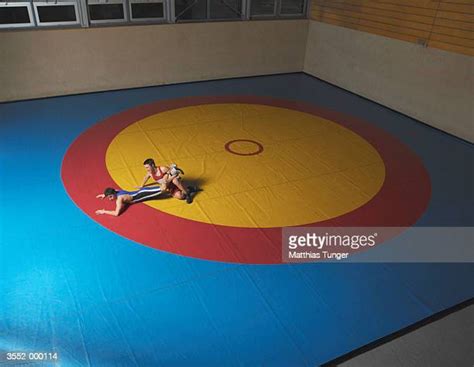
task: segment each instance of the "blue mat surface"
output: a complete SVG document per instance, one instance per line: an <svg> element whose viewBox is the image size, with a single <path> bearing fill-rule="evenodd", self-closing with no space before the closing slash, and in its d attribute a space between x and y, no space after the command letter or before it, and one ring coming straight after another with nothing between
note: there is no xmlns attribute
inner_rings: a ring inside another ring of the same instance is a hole
<svg viewBox="0 0 474 367"><path fill-rule="evenodd" d="M303 74L284 75L205 82L91 94L0 104L0 351L58 351L61 366L315 366L328 361L474 296L474 266L470 264L338 264L244 265L220 263L183 257L141 246L110 232L86 216L67 196L60 178L61 161L68 147L80 133L104 118L135 106L159 100L188 96L250 94L304 101L361 118L395 135L419 155L429 172L433 191L429 207L416 225L423 226L474 226L473 145L426 126L381 106Z"/></svg>

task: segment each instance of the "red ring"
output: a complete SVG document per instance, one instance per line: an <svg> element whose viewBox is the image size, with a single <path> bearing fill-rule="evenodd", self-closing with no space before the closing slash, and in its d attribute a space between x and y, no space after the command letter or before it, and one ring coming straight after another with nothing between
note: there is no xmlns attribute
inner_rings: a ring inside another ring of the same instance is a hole
<svg viewBox="0 0 474 367"><path fill-rule="evenodd" d="M121 217L96 216L95 211L103 204L94 198L95 194L115 184L108 172L105 162L106 150L116 135L127 126L148 116L165 111L193 105L224 103L240 103L261 104L292 109L311 114L336 122L360 135L378 151L384 161L386 172L384 184L375 197L364 205L344 215L324 221L305 225L321 227L411 227L425 211L431 195L431 187L428 173L417 155L399 140L381 129L356 118L301 102L254 96L215 96L211 97L194 97L160 101L136 107L112 116L84 131L70 146L63 159L61 176L66 190L74 202L89 216L102 225L118 234L142 244L161 250L185 256L224 262L263 264L282 264L281 237L282 228L240 228L202 223L171 215L142 204L132 206Z"/></svg>
<svg viewBox="0 0 474 367"><path fill-rule="evenodd" d="M225 149L230 153L242 156L248 156L257 155L261 153L264 149L262 144L256 141L247 139L238 139L227 142L225 145ZM248 142L256 144L258 148L255 152L247 153L242 153L234 151L230 148L231 145L237 142Z"/></svg>

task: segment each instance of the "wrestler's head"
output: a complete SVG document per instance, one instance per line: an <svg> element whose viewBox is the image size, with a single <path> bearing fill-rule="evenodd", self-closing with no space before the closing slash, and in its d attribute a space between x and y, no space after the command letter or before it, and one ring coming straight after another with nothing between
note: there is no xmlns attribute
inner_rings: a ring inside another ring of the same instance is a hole
<svg viewBox="0 0 474 367"><path fill-rule="evenodd" d="M151 158L147 158L143 163L146 170L148 174L154 173L156 170L156 166L154 160Z"/></svg>
<svg viewBox="0 0 474 367"><path fill-rule="evenodd" d="M109 199L110 200L115 200L117 197L117 191L114 189L109 187L104 190L104 194L105 198Z"/></svg>

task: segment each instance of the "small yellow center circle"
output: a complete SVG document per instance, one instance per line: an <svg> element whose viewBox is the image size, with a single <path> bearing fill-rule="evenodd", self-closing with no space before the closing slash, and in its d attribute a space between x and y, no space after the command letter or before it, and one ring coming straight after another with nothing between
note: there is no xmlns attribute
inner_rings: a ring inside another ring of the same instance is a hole
<svg viewBox="0 0 474 367"><path fill-rule="evenodd" d="M311 114L285 108L254 104L228 103L184 107L156 114L131 124L117 135L107 149L106 164L112 178L121 189L132 190L141 183L146 172L142 164L146 158L152 158L160 165L178 164L185 172L183 183L197 184L202 190L191 205L173 198L164 198L144 203L158 210L180 217L201 222L238 227L276 227L302 225L330 219L352 211L370 201L382 187L385 177L385 167L382 159L373 146L360 136L336 123Z"/></svg>

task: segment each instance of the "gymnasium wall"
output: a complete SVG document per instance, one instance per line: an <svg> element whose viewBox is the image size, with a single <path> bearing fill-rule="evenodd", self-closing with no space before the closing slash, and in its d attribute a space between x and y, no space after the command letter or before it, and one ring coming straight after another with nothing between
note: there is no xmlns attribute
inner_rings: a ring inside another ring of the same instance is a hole
<svg viewBox="0 0 474 367"><path fill-rule="evenodd" d="M398 111L433 126L474 143L474 58L465 54L450 52L390 37L383 37L367 32L317 21L310 21L304 69L305 72Z"/></svg>
<svg viewBox="0 0 474 367"><path fill-rule="evenodd" d="M454 35L436 36L442 27L465 32L454 27L472 27L471 14L446 10L451 6L464 5L428 0L352 0L333 0L332 5L358 3L362 14L355 24L329 10L330 6L325 0L313 0L311 12L313 18L320 17L324 22L312 20L282 20L239 22L222 22L68 29L0 31L0 102L42 97L212 79L303 71L470 141L474 141L474 110L472 101L474 94L474 58L468 56L470 46L464 41L453 40ZM415 30L414 20L429 22L428 15L422 15L420 8L439 16L432 18L433 26L427 37L426 30ZM399 19L392 13L386 13L386 21L376 18L388 11L389 7L398 8L403 19ZM369 2L383 8L367 18ZM425 4L425 8L413 6L410 14L399 10L408 9L408 3ZM451 0L459 3L464 2L468 11L473 0ZM437 12L433 13L433 3Z"/></svg>
<svg viewBox="0 0 474 367"><path fill-rule="evenodd" d="M303 69L308 19L270 21L193 23L162 25L106 27L95 28L7 31L0 32L0 101L7 101L88 92L192 81L243 76L298 72Z"/></svg>
<svg viewBox="0 0 474 367"><path fill-rule="evenodd" d="M393 38L458 53L474 56L474 0L312 0L311 17L314 20Z"/></svg>

